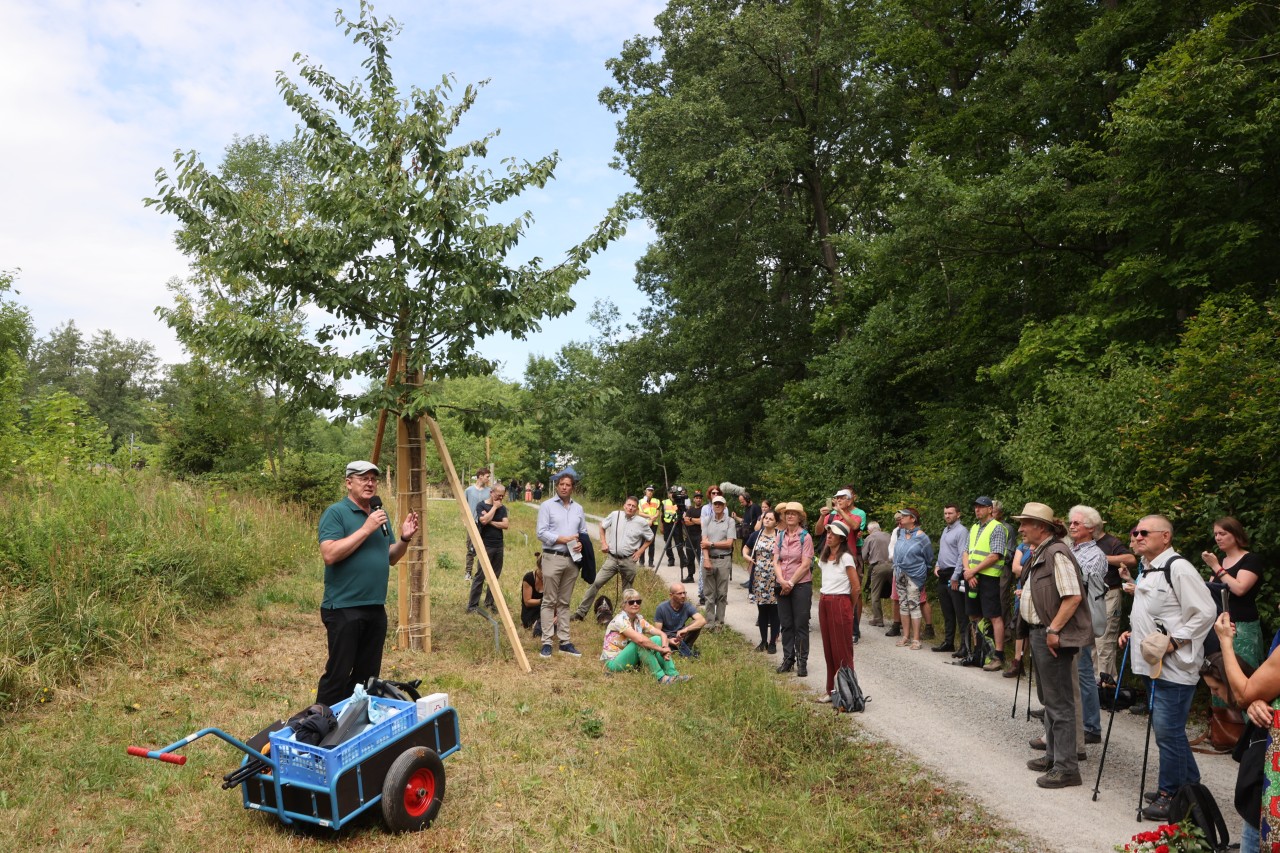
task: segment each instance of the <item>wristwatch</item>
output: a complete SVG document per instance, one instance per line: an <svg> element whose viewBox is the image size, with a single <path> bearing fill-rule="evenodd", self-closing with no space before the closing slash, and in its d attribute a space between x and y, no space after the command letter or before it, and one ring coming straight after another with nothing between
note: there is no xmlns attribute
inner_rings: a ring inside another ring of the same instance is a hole
<svg viewBox="0 0 1280 853"><path fill-rule="evenodd" d="M1046 634L1061 635L1061 629L1050 627L1046 629Z"/></svg>

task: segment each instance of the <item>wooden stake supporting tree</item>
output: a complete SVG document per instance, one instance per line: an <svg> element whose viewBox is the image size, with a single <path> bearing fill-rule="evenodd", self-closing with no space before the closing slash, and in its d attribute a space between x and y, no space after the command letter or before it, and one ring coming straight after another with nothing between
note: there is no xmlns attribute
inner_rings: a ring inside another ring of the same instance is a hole
<svg viewBox="0 0 1280 853"><path fill-rule="evenodd" d="M450 139L479 92L466 85L457 104L450 103L454 82L447 77L433 89L399 91L390 68L390 45L400 28L394 20L379 21L364 1L357 21L338 13L337 23L367 54L364 80L344 84L300 53L295 58L300 83L281 71L276 81L284 101L295 113L303 166L277 177L290 202L285 216L256 182L247 186L208 171L194 152L176 154L175 176L157 172L158 196L146 202L181 220L176 238L201 275L222 284L202 290L202 302L181 313L183 327L237 368L275 378L315 410L344 409L349 415L396 412L406 429L397 428L398 477L397 490L409 506L421 506L423 425L441 401L421 379L475 374L495 368L476 352L476 341L502 332L519 339L539 329L542 318L572 311L571 286L587 274L586 260L624 233L625 201L611 209L593 233L548 269L539 258L511 267L506 260L533 219L527 212L508 223L490 224L485 213L552 179L558 158L553 155L533 162L505 161L501 176L477 167L494 134L455 145ZM403 596L410 609L400 620L411 645L420 634L425 649L431 648L425 541L412 553L422 571L408 569ZM390 365L389 383L355 393L346 391L350 379L370 376L382 365ZM271 319L305 307L324 319L316 329ZM490 583L495 581L480 543L476 549ZM356 343L349 353L339 350L341 340ZM424 604L414 609L415 583ZM444 463L448 452L439 441L436 448ZM519 660L525 658L510 630ZM382 447L380 428L374 458Z"/></svg>

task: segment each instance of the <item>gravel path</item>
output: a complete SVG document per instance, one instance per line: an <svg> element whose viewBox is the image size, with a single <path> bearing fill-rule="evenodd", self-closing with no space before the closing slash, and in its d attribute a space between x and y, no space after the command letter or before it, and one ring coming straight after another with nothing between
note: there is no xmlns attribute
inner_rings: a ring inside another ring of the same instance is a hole
<svg viewBox="0 0 1280 853"><path fill-rule="evenodd" d="M868 627L864 618L862 641L855 648L855 664L861 686L871 700L865 713L850 716L850 724L895 746L1023 832L1043 839L1043 849L1064 853L1108 851L1128 841L1134 833L1155 828L1154 821L1136 822L1136 812L1147 718L1122 711L1115 714L1098 797L1092 800L1103 745L1087 745L1088 759L1081 764L1084 786L1048 791L1035 786L1036 773L1025 768L1026 760L1042 754L1031 750L1026 742L1044 731L1039 721L1026 719L1027 679L1021 679L1017 716L1010 718L1016 681L977 669L950 665L951 655L930 652L927 642L919 652L894 646L896 639L884 637L884 629ZM1235 841L1241 823L1232 806L1237 766L1229 756L1196 754L1203 781L1214 793ZM759 639L754 608L740 584L746 575L735 565L727 613L729 625L755 645ZM803 683L817 694L825 685L825 665L818 626L816 589L810 636L809 675ZM1151 742L1146 789L1154 789L1159 755ZM667 568L663 558L659 573L666 582L679 580L679 567ZM776 666L782 654L759 654L761 665ZM1103 711L1103 735L1107 734L1108 714Z"/></svg>

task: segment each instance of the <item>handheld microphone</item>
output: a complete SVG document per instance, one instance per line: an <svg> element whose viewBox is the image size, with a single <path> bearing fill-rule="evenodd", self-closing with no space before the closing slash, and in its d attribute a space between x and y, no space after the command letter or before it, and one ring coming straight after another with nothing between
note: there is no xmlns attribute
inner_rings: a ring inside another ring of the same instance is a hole
<svg viewBox="0 0 1280 853"><path fill-rule="evenodd" d="M370 498L370 507L372 512L375 512L383 508L383 502L381 498L376 495ZM390 539L391 534L389 524L384 521L382 528L383 533Z"/></svg>

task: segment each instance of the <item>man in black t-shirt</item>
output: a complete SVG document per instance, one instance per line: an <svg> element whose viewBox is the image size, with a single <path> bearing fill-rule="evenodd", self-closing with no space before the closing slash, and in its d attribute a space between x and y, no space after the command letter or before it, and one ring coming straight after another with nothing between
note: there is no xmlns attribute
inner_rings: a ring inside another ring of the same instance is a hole
<svg viewBox="0 0 1280 853"><path fill-rule="evenodd" d="M1104 531L1101 516L1095 511L1085 519L1087 526L1092 525L1092 534L1099 549L1106 555L1108 566L1105 580L1107 588L1105 599L1107 618L1105 634L1095 644L1095 672L1100 678L1104 673L1114 680L1118 678L1118 651L1117 640L1120 632L1122 612L1122 586L1128 575L1137 567L1137 558L1128 547L1115 536Z"/></svg>
<svg viewBox="0 0 1280 853"><path fill-rule="evenodd" d="M509 527L508 511L505 505L506 487L500 484L492 487L488 500L483 501L477 506L475 518L485 550L496 577L500 577L503 568L504 546L503 531ZM473 576L467 611L472 612L479 610L480 595L484 580L483 572L477 568ZM494 606L493 591L489 587L485 592L485 605L491 610Z"/></svg>

